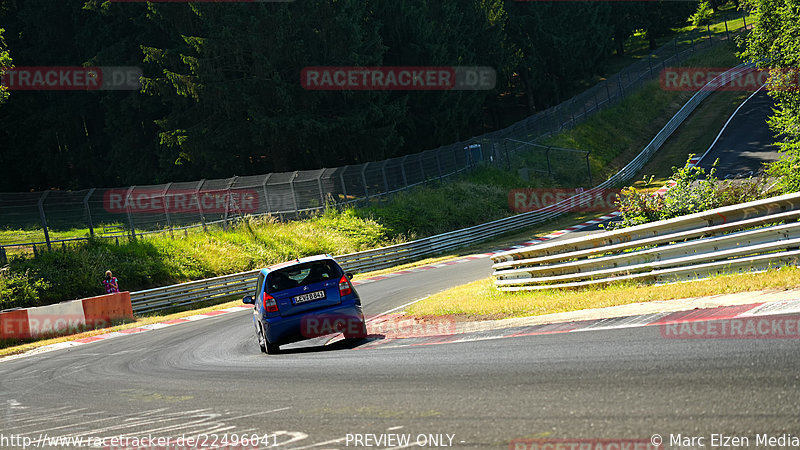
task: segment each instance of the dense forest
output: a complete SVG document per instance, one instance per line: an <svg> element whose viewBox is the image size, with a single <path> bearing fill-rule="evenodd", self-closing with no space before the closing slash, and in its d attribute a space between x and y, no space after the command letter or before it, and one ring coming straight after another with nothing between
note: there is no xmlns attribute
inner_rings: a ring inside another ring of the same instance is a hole
<svg viewBox="0 0 800 450"><path fill-rule="evenodd" d="M555 104L574 93L579 81L605 74L608 60L624 50L622 43L634 32L645 32L651 43L684 22L697 6L691 2L525 2L494 0L310 0L269 3L177 3L113 2L97 0L0 0L0 67L68 66L140 68L143 75L138 90L76 90L0 91L0 192L145 184L335 166L375 160L421 151L490 131ZM488 66L496 69L496 86L491 90L388 91L307 90L300 83L300 73L308 66L434 66L441 67Z"/></svg>

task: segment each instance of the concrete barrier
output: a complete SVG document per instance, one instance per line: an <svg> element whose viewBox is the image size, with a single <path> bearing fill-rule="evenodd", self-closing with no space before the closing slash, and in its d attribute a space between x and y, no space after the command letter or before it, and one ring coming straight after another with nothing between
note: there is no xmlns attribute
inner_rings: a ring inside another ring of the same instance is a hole
<svg viewBox="0 0 800 450"><path fill-rule="evenodd" d="M101 328L109 326L116 319L134 319L129 292L122 292L44 306L12 310L0 312L0 339L24 339L48 336L72 334L87 329Z"/></svg>

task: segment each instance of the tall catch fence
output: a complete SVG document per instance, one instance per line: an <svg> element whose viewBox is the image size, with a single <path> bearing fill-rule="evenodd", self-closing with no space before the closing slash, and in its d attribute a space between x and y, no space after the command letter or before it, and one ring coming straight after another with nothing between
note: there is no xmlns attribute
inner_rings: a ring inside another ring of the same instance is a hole
<svg viewBox="0 0 800 450"><path fill-rule="evenodd" d="M618 103L648 81L659 77L660 70L679 63L698 51L706 49L727 38L727 34L715 35L708 28L684 33L630 66L571 99L518 122L507 128L435 149L385 160L341 167L219 179L106 189L96 188L78 191L55 191L20 193L0 193L0 264L4 263L7 249L51 248L91 237L114 238L164 232L174 233L194 227L227 226L240 217L270 215L282 220L290 220L329 207L380 198L419 185L452 177L482 164L493 164L510 168L517 157L524 152L535 157L529 168L533 173L584 186L593 186L587 151L544 146L536 141L581 123L599 111Z"/></svg>

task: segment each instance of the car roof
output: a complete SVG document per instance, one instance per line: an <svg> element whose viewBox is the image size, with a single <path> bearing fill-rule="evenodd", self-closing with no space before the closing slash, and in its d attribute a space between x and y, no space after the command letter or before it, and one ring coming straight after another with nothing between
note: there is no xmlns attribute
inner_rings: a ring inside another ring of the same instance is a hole
<svg viewBox="0 0 800 450"><path fill-rule="evenodd" d="M321 254L317 255L299 258L269 266L267 268L263 268L261 272L266 275L270 272L280 269L310 262L325 260L335 260L331 255L327 254Z"/></svg>

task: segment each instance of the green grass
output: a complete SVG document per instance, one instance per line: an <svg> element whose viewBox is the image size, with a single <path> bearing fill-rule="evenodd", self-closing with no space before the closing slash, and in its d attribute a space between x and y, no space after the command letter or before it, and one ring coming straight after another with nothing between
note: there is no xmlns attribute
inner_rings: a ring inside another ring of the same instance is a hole
<svg viewBox="0 0 800 450"><path fill-rule="evenodd" d="M651 285L623 283L609 286L570 290L551 290L531 292L502 292L495 289L492 278L474 282L435 294L406 308L406 313L415 316L455 316L467 319L496 319L539 315L661 300L680 299L766 290L800 289L800 269L794 266L760 273L721 276L699 281L655 286Z"/></svg>

